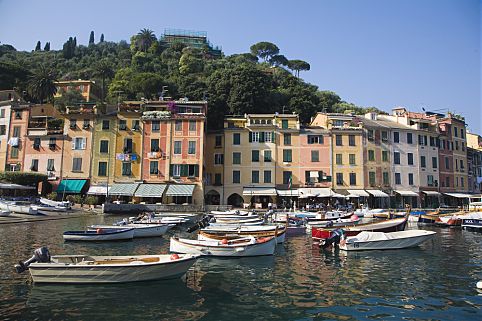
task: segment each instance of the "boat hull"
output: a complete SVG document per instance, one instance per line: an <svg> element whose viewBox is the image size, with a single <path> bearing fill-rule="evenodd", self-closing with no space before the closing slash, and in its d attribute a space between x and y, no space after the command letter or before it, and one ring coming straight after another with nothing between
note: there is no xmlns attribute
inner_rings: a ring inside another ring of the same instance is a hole
<svg viewBox="0 0 482 321"><path fill-rule="evenodd" d="M463 219L461 224L462 228L467 229L475 229L481 231L482 231L482 219Z"/></svg>
<svg viewBox="0 0 482 321"><path fill-rule="evenodd" d="M263 256L268 255L273 255L276 247L276 240L274 237L267 241L262 243L251 243L247 242L239 244L227 245L223 245L220 241L214 240L204 241L206 240L198 240L198 242L204 243L197 245L188 243L182 240L175 238L171 238L170 245L170 252L192 254L206 256L237 257Z"/></svg>
<svg viewBox="0 0 482 321"><path fill-rule="evenodd" d="M133 261L129 264L119 265L105 264L99 265L77 264L53 263L32 263L29 268L32 278L35 283L118 283L168 279L180 277L185 274L190 267L195 263L197 256L187 255L183 255L177 260L168 261L165 259L158 263L142 263L142 261ZM155 256L138 256L135 258L150 257ZM131 257L116 257L119 258L133 258ZM164 255L169 258L169 255Z"/></svg>
<svg viewBox="0 0 482 321"><path fill-rule="evenodd" d="M237 228L210 228L202 229L199 233L200 237L203 237L207 239L212 239L221 240L227 237L232 238L236 237L236 238L248 236L261 237L265 237L276 236L277 243L282 243L285 241L286 233L286 229L283 225L277 228L270 225L267 229L265 226L242 226Z"/></svg>
<svg viewBox="0 0 482 321"><path fill-rule="evenodd" d="M146 224L145 225L141 224L130 224L128 225L119 226L101 225L94 225L89 228L94 229L99 229L97 228L106 229L118 229L120 230L128 228L134 228L134 233L133 238L154 237L158 237L163 235L169 230L169 225L154 224L150 225Z"/></svg>
<svg viewBox="0 0 482 321"><path fill-rule="evenodd" d="M340 243L340 249L347 251L381 250L400 249L414 247L432 238L436 233L436 232L420 230L412 230L408 231L405 231L389 233L391 238L376 240L358 240L357 236L348 238L344 244Z"/></svg>
<svg viewBox="0 0 482 321"><path fill-rule="evenodd" d="M109 241L128 240L132 240L134 236L134 229L124 229L120 231L119 230L115 231L102 233L98 233L95 231L69 231L64 233L63 237L65 241L95 241L93 242L102 241Z"/></svg>

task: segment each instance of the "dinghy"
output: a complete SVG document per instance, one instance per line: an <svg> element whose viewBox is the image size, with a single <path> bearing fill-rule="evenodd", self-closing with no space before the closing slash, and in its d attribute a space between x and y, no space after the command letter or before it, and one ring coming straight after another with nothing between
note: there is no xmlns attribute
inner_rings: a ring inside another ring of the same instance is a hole
<svg viewBox="0 0 482 321"><path fill-rule="evenodd" d="M71 209L71 205L69 201L55 201L44 198L40 198L40 203L41 203L48 206L49 207L51 207L59 209L63 209L67 210Z"/></svg>
<svg viewBox="0 0 482 321"><path fill-rule="evenodd" d="M187 254L183 255L174 254L170 255L143 255L121 256L100 256L78 255L66 255L50 256L47 248L41 248L36 250L34 256L27 261L15 266L18 272L21 273L28 269L35 283L115 283L170 279L180 277L186 273L189 268L193 265L199 256Z"/></svg>
<svg viewBox="0 0 482 321"><path fill-rule="evenodd" d="M260 226L241 226L235 227L225 226L213 227L209 226L205 228L200 230L199 237L203 239L210 239L221 240L225 238L237 238L245 236L266 237L272 236L276 236L277 243L282 243L285 241L286 233L286 227L283 225L264 225Z"/></svg>
<svg viewBox="0 0 482 321"><path fill-rule="evenodd" d="M437 232L422 230L406 230L408 231L403 231L387 233L379 232L371 232L365 231L361 232L355 236L348 237L344 240L340 241L339 247L343 250L348 251L376 250L399 249L414 247L434 237Z"/></svg>
<svg viewBox="0 0 482 321"><path fill-rule="evenodd" d="M128 240L132 240L134 235L134 228L121 228L123 229L116 228L102 229L100 228L96 230L78 231L68 231L63 233L63 237L65 241L107 241Z"/></svg>
<svg viewBox="0 0 482 321"><path fill-rule="evenodd" d="M167 232L170 227L169 225L157 224L128 224L120 226L110 225L93 225L89 227L89 230L105 229L112 230L125 230L126 228L130 228L134 229L134 233L133 238L152 237L158 237L163 235Z"/></svg>
<svg viewBox="0 0 482 321"><path fill-rule="evenodd" d="M219 240L199 240L181 239L176 237L172 237L170 243L170 252L193 254L205 256L245 257L252 256L273 255L276 247L276 241L275 237L258 238L252 237L240 238L229 240L225 239Z"/></svg>

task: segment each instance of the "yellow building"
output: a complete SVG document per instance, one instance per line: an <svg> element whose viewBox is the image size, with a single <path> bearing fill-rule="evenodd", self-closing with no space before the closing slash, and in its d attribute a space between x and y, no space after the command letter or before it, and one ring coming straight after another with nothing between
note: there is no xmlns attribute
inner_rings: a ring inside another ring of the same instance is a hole
<svg viewBox="0 0 482 321"><path fill-rule="evenodd" d="M95 102L100 96L100 90L96 85L95 81L89 80L83 80L79 79L79 80L64 81L54 82L57 87L57 92L53 98L57 98L61 97L62 93L71 90L76 90L80 92L84 98L86 102Z"/></svg>

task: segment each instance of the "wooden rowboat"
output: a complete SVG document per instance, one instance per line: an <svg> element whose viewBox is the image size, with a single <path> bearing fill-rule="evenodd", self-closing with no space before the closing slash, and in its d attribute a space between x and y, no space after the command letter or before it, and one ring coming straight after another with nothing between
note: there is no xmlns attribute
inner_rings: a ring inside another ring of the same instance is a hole
<svg viewBox="0 0 482 321"><path fill-rule="evenodd" d="M251 235L255 237L265 237L276 236L277 243L282 243L285 241L286 233L286 227L283 225L266 225L264 226L248 226L226 227L227 226L219 227L211 227L209 226L205 228L200 230L199 235L204 238L211 239L221 240L225 238L238 238L243 236L247 236Z"/></svg>

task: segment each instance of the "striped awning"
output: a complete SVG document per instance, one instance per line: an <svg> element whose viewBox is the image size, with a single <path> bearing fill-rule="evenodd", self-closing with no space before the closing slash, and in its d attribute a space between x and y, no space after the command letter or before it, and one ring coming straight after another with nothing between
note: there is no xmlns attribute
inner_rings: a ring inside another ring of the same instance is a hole
<svg viewBox="0 0 482 321"><path fill-rule="evenodd" d="M243 190L243 195L248 196L276 196L277 192L275 188L273 187L244 187Z"/></svg>
<svg viewBox="0 0 482 321"><path fill-rule="evenodd" d="M285 190L281 190L277 189L276 191L279 197L280 196L285 197L289 197L293 196L294 197L298 197L299 195L299 190L297 189Z"/></svg>
<svg viewBox="0 0 482 321"><path fill-rule="evenodd" d="M196 185L177 184L179 185L169 185L166 194L166 196L192 196L195 186Z"/></svg>
<svg viewBox="0 0 482 321"><path fill-rule="evenodd" d="M109 195L116 196L133 196L135 192L139 185L139 183L117 183L112 185L112 186L109 190Z"/></svg>
<svg viewBox="0 0 482 321"><path fill-rule="evenodd" d="M389 197L389 195L379 190L366 190L368 193L375 197Z"/></svg>
<svg viewBox="0 0 482 321"><path fill-rule="evenodd" d="M369 197L369 195L365 190L357 189L349 189L347 190L349 194L360 197Z"/></svg>
<svg viewBox="0 0 482 321"><path fill-rule="evenodd" d="M416 192L410 191L397 190L394 192L402 196L407 197L417 197L419 196Z"/></svg>
<svg viewBox="0 0 482 321"><path fill-rule="evenodd" d="M162 184L141 184L136 191L134 195L134 196L139 197L156 197L161 198L167 186L168 185Z"/></svg>
<svg viewBox="0 0 482 321"><path fill-rule="evenodd" d="M88 191L87 194L90 195L106 195L108 190L108 187L104 185L93 185L91 186L90 186ZM110 190L110 187L109 188Z"/></svg>

